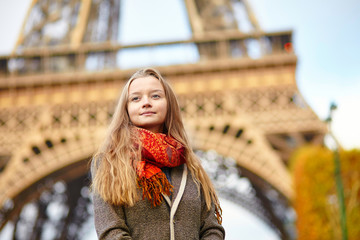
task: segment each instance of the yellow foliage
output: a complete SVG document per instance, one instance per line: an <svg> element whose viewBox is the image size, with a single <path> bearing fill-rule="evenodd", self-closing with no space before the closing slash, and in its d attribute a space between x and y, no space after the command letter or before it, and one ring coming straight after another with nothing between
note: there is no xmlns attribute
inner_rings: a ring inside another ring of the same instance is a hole
<svg viewBox="0 0 360 240"><path fill-rule="evenodd" d="M293 173L295 192L294 207L297 213L297 228L299 240L322 240L341 239L340 217L339 204L336 188L334 173L334 153L325 147L315 146L307 146L299 149L293 156L291 162L291 168ZM360 240L360 151L354 150L340 152L341 172L344 188L346 210L348 237L349 240Z"/></svg>

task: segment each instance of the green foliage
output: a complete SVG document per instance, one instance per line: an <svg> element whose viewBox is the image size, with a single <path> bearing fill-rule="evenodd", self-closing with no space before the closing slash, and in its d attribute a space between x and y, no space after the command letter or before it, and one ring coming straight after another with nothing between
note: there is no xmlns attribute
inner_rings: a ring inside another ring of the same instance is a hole
<svg viewBox="0 0 360 240"><path fill-rule="evenodd" d="M339 206L334 175L334 153L325 147L315 146L306 146L298 150L293 156L291 162L291 168L293 173L295 192L294 206L297 213L297 227L299 240L320 240L341 239L340 215ZM360 151L354 150L352 151L342 151L340 154L341 172L344 188L346 210L348 237L349 240L360 239L360 155Z"/></svg>

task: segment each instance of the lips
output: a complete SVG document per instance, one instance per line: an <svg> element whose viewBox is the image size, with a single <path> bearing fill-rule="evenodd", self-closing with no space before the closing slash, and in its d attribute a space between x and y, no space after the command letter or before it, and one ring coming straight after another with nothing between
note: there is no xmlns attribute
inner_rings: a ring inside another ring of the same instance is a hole
<svg viewBox="0 0 360 240"><path fill-rule="evenodd" d="M156 114L155 113L155 112L147 111L149 112L144 112L139 115L145 116L150 115Z"/></svg>

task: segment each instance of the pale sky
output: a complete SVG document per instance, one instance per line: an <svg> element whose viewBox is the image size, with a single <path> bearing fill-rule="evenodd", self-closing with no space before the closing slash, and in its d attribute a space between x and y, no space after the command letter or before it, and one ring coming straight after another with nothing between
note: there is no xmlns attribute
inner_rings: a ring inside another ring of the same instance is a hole
<svg viewBox="0 0 360 240"><path fill-rule="evenodd" d="M360 112L357 107L360 103L360 63L359 59L360 53L360 1L356 0L339 1L335 0L304 0L300 1L288 0L248 0L261 26L264 31L280 31L293 30L293 42L298 61L296 76L298 87L307 102L321 119L325 119L328 115L330 103L334 101L339 106L334 115L333 130L342 145L346 148L360 148ZM161 10L168 8L174 10L183 8L178 0L133 0L132 4L125 0L128 11L122 13L122 17L137 18L147 14L148 10L151 6L153 16L161 16L161 21L165 30L157 33L154 40L164 38L175 40L189 36L189 30L180 29L177 33L170 36L166 34L166 28L171 29L175 21L182 21L181 17L173 12ZM0 0L0 55L5 55L11 52L17 38L24 17L31 0ZM278 239L265 227L257 227L262 224L248 217L239 218L246 215L241 209L224 200L224 225L230 229L227 240L235 239L240 235L244 239L262 239L271 240ZM135 27L125 25L121 30L120 40L124 42L131 42L132 29L136 29L145 38L154 38L154 34L137 21L132 21ZM137 15L128 14L137 2L148 7L136 8ZM246 230L259 233L258 238L246 237ZM235 225L231 219L239 219ZM177 19L172 21L166 21L171 17ZM153 7L162 3L162 8ZM152 24L152 20L148 18L148 24ZM246 220L247 224L241 222Z"/></svg>

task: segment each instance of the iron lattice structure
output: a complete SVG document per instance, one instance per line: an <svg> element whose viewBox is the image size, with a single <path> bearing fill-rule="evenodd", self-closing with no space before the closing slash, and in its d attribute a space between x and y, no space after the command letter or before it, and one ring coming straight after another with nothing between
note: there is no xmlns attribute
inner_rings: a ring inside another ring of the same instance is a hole
<svg viewBox="0 0 360 240"><path fill-rule="evenodd" d="M141 51L154 53L166 52L173 56L171 63L161 64L155 53L148 65L155 66L169 79L179 97L182 113L194 147L202 158L215 160L216 165L205 162L222 196L244 206L276 230L282 239L292 239L293 235L286 216L293 193L291 179L286 167L292 150L306 143L322 144L326 128L302 98L296 85L295 74L297 59L292 48L292 31L267 33L261 30L246 0L207 1L203 0L183 0L193 35L186 40L123 45L117 42L121 4L120 0L33 0L12 55L0 57L0 229L11 224L14 238L29 239L39 239L51 236L55 239L80 239L91 212L91 204L88 191L88 162L99 144L113 111L119 91L134 69L123 67L118 58L125 52L132 54ZM242 192L223 184L229 174L249 181L247 190ZM189 49L195 58L179 58L175 49ZM56 217L52 216L50 209L56 206L64 210Z"/></svg>

